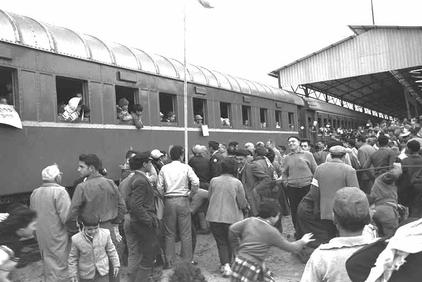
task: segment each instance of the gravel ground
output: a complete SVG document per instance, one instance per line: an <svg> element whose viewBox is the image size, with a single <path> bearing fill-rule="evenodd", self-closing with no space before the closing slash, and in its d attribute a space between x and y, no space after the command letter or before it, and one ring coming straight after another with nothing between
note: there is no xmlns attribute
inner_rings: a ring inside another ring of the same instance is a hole
<svg viewBox="0 0 422 282"><path fill-rule="evenodd" d="M197 248L195 254L195 259L209 282L226 281L231 280L223 278L219 272L219 263L216 245L214 238L210 235L198 235L198 239ZM304 268L304 266L296 256L281 250L276 249L272 249L269 257L266 261L267 266L272 270L276 277L276 281L289 282L294 282L299 281ZM19 282L33 282L42 281L42 263L38 261L16 271L12 277L12 281ZM283 220L283 227L285 231L284 236L290 237L293 232L293 228L291 222L290 217L285 217ZM171 273L171 269L166 271L164 271L162 281L168 281L168 277ZM122 267L122 282L126 282L125 267Z"/></svg>

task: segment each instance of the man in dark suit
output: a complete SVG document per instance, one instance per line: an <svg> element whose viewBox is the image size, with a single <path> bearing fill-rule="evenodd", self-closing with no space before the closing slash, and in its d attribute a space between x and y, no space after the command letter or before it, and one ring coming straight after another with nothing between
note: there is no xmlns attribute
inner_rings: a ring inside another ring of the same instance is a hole
<svg viewBox="0 0 422 282"><path fill-rule="evenodd" d="M155 211L154 198L154 194L152 186L145 173L151 170L151 159L149 153L138 153L129 160L130 169L134 171L134 174L130 180L128 196L126 202L130 216L130 229L128 227L127 238L135 238L138 252L132 253L139 258L129 258L128 261L140 261L139 265L136 273L128 273L129 281L148 281L152 278L153 272L154 261L159 251L159 241L157 233L158 221Z"/></svg>
<svg viewBox="0 0 422 282"><path fill-rule="evenodd" d="M208 142L209 150L211 155L210 160L210 178L216 177L220 175L221 173L221 162L223 158L223 157L218 151L219 147L219 143L215 141L210 141Z"/></svg>

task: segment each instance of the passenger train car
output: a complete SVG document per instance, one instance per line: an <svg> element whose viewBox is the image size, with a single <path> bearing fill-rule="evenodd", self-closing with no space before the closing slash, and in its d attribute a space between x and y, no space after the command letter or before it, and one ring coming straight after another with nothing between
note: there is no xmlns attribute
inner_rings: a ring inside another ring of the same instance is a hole
<svg viewBox="0 0 422 282"><path fill-rule="evenodd" d="M0 124L0 181L0 204L8 202L21 195L26 195L41 183L40 171L47 165L58 163L63 173L63 186L70 186L78 176L76 171L78 155L82 153L96 153L103 161L103 166L108 169L110 178L118 179L120 174L119 164L123 162L125 153L130 147L143 151L157 148L166 150L172 144L184 144L183 90L184 70L182 63L174 59L152 54L116 43L106 43L93 36L78 33L68 29L54 26L26 17L0 10L0 96L5 98L14 106L22 121L23 130ZM278 144L285 144L287 136L299 134L300 123L306 123L313 113L325 118L324 113L293 93L197 66L188 64L188 137L190 146L197 144L206 144L210 139L222 142L237 141L241 143L272 139ZM116 107L121 98L126 98L130 105L142 104L144 128L138 130L132 125L119 124ZM62 107L79 93L89 112L77 122L64 122L59 118ZM208 126L209 137L194 120L194 115L201 115L204 124ZM337 109L337 116L344 116L343 110Z"/></svg>
<svg viewBox="0 0 422 282"><path fill-rule="evenodd" d="M63 184L69 187L78 176L76 171L78 155L82 153L95 153L99 155L111 178L118 179L120 171L118 165L124 161L125 152L131 147L138 150L167 149L172 144L184 144L183 90L184 66L177 60L147 53L141 50L114 43L106 43L95 37L39 22L28 17L0 11L0 96L7 98L9 104L13 104L22 119L23 130L0 124L1 165L0 169L1 195L29 192L41 182L40 170L49 164L58 163L64 173ZM210 139L225 143L235 140L242 144L248 141L254 142L271 138L281 145L289 135L298 134L297 125L298 106L304 106L304 101L297 96L282 90L194 65L188 65L188 125L189 145L206 144ZM144 128L138 130L132 125L121 125L116 117L117 111L116 106L121 98L126 98L131 105L142 104ZM91 112L78 122L62 122L59 118L59 110L76 94L81 93L83 103ZM201 115L209 129L209 136L205 136L199 125L194 124L194 115ZM170 114L174 117L170 120L166 119Z"/></svg>

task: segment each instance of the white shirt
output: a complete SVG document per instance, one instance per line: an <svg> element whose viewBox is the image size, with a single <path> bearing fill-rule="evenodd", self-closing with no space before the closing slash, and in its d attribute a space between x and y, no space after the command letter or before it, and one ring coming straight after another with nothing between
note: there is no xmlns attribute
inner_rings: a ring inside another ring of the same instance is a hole
<svg viewBox="0 0 422 282"><path fill-rule="evenodd" d="M199 188L199 179L193 170L190 166L179 161L172 161L172 162L163 166L159 174L157 184L157 188L160 193L166 197L183 196L188 196L190 191L189 188L189 181L190 181L192 190L195 191Z"/></svg>

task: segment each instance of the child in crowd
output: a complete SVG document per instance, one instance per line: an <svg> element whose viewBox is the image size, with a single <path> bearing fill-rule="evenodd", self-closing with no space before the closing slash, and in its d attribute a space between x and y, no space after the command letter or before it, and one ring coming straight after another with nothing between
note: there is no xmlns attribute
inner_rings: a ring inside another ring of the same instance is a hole
<svg viewBox="0 0 422 282"><path fill-rule="evenodd" d="M105 229L99 227L99 221L97 217L91 218L82 218L82 230L73 236L72 237L72 245L68 260L70 277L72 282L109 282L109 262L110 260L113 267L113 273L116 278L119 271L120 263L118 255L114 245L112 242L109 230Z"/></svg>
<svg viewBox="0 0 422 282"><path fill-rule="evenodd" d="M252 217L245 219L230 226L229 239L233 245L233 249L236 257L232 267L231 281L275 281L271 272L265 267L264 262L271 247L277 247L287 251L296 253L300 252L305 245L313 240L311 233L305 234L301 239L294 242L290 242L283 238L277 229L273 225L278 222L280 214L280 209L278 204L272 201L263 201L259 207L258 217Z"/></svg>

